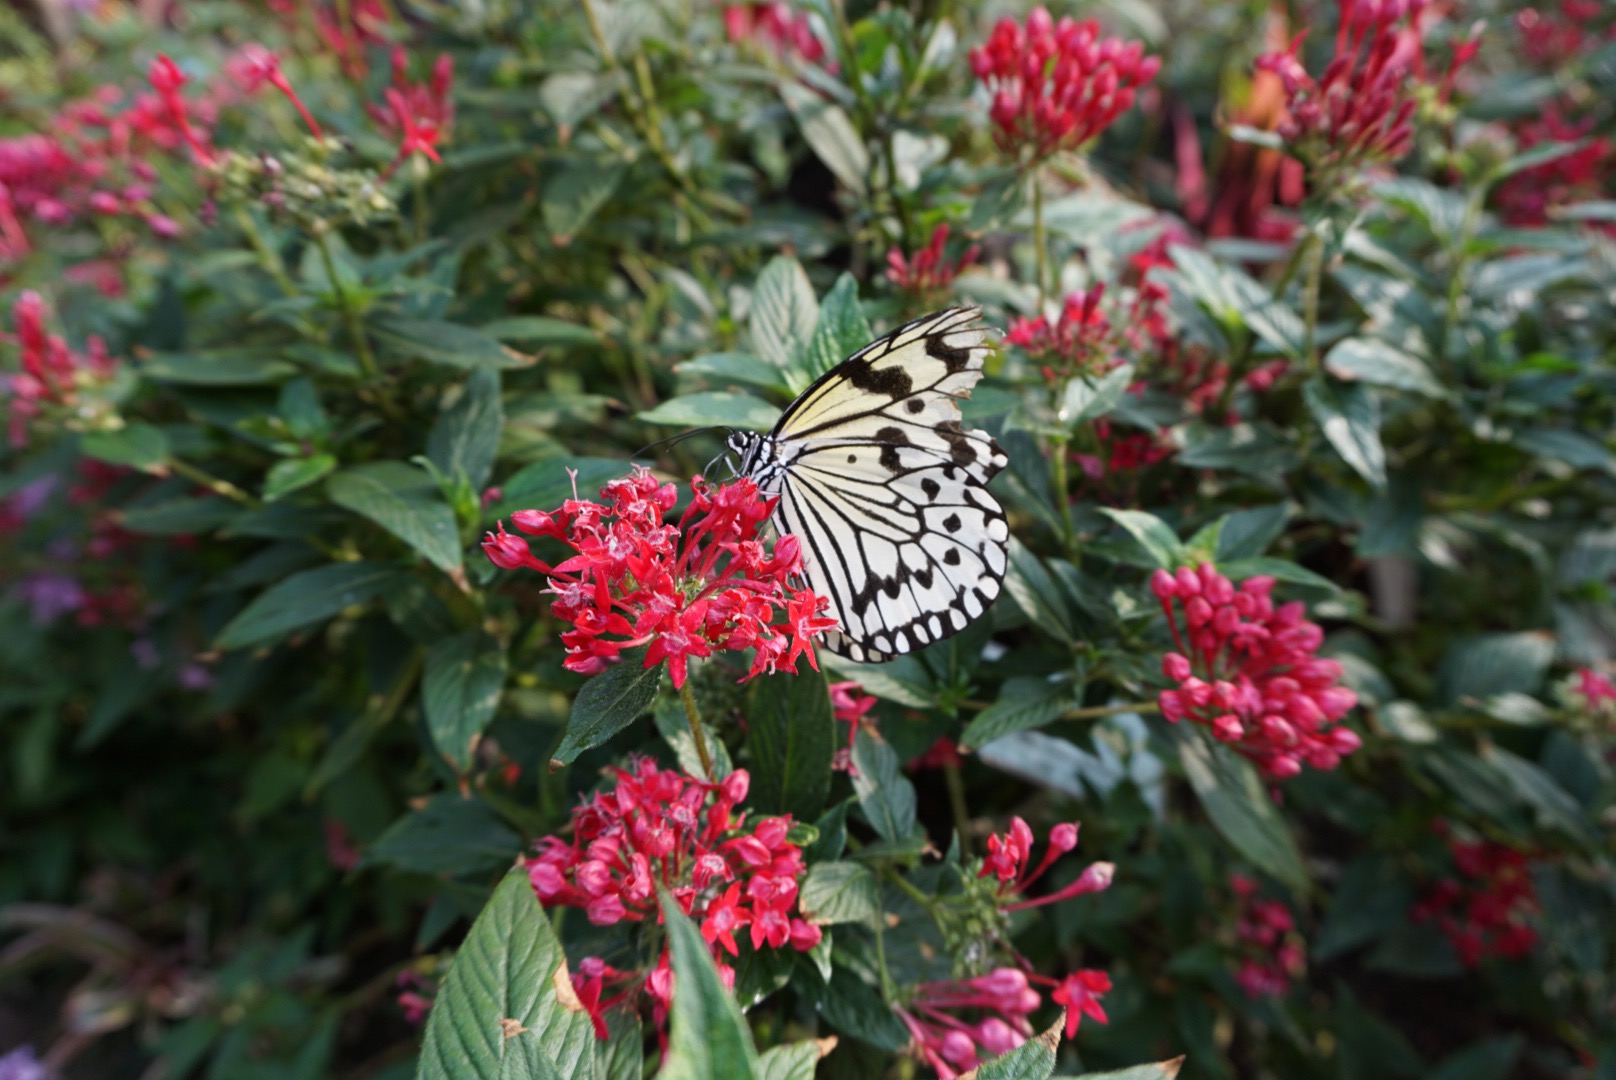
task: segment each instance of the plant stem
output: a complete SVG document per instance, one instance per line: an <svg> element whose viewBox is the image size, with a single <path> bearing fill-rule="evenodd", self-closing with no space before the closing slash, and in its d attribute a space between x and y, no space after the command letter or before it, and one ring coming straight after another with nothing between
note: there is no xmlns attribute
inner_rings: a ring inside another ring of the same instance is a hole
<svg viewBox="0 0 1616 1080"><path fill-rule="evenodd" d="M180 459L171 459L165 464L169 469L221 496L248 507L256 509L263 505L261 501L229 481L222 479Z"/></svg>
<svg viewBox="0 0 1616 1080"><path fill-rule="evenodd" d="M395 422L403 422L403 414L381 382L379 367L371 350L358 311L340 280L333 255L324 230L316 229L313 236L332 290L335 296L357 356L362 373L375 395L376 403L387 417Z"/></svg>
<svg viewBox="0 0 1616 1080"><path fill-rule="evenodd" d="M1304 356L1310 369L1315 372L1320 368L1320 360L1316 337L1324 258L1324 240L1316 231L1309 236L1307 253L1304 257L1304 291L1303 296L1304 340L1303 344Z"/></svg>
<svg viewBox="0 0 1616 1080"><path fill-rule="evenodd" d="M1082 707L1064 711L1058 716L1058 720L1073 720L1098 719L1128 713L1137 713L1146 715L1158 713L1161 708L1156 701L1134 702L1101 706Z"/></svg>
<svg viewBox="0 0 1616 1080"><path fill-rule="evenodd" d="M680 689L681 698L700 762L702 766L705 778L711 781L713 777L713 771L699 710L691 685L688 679Z"/></svg>
<svg viewBox="0 0 1616 1080"><path fill-rule="evenodd" d="M1452 267L1450 271L1438 360L1446 371L1452 371L1449 356L1466 280L1466 271L1470 258L1470 239L1479 219L1486 188L1478 185L1470 193L1455 243Z"/></svg>
<svg viewBox="0 0 1616 1080"><path fill-rule="evenodd" d="M890 867L882 866L880 872L882 877L897 887L907 896L922 907L935 919L939 903L936 897L928 895Z"/></svg>
<svg viewBox="0 0 1616 1080"><path fill-rule="evenodd" d="M285 295L296 296L298 291L288 274L280 257L268 244L256 222L246 208L238 205L235 209L234 214L239 226L248 239L258 256L261 265Z"/></svg>
<svg viewBox="0 0 1616 1080"><path fill-rule="evenodd" d="M1042 187L1038 169L1034 168L1029 171L1033 212L1033 240L1035 248L1035 271L1039 310L1041 316L1048 297L1047 285L1048 269L1047 236L1045 226Z"/></svg>
<svg viewBox="0 0 1616 1080"><path fill-rule="evenodd" d="M943 771L960 846L961 858L969 858L971 851L969 824L970 820L962 774L958 764L951 761L945 763Z"/></svg>

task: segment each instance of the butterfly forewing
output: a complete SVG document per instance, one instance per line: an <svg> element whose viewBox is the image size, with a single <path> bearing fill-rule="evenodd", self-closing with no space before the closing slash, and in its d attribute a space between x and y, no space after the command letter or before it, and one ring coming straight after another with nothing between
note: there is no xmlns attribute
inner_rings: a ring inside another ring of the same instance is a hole
<svg viewBox="0 0 1616 1080"><path fill-rule="evenodd" d="M974 309L951 309L900 327L826 373L788 408L771 434L772 462L779 468L777 526L802 540L809 586L829 599L842 630L827 637L828 648L855 661L880 662L957 633L986 610L999 593L1006 565L1007 526L1002 509L984 487L1007 461L994 440L984 432L964 428L956 399L967 396L980 377L988 349Z"/></svg>

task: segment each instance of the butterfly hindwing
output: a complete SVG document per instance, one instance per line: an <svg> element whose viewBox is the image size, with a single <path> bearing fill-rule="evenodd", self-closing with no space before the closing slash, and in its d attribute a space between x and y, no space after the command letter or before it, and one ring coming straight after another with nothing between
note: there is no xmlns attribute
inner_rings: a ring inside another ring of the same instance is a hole
<svg viewBox="0 0 1616 1080"><path fill-rule="evenodd" d="M956 399L967 396L980 377L988 349L974 309L952 309L906 325L864 348L811 385L786 411L772 433L781 473L778 527L802 540L809 586L829 599L842 630L827 637L828 648L858 662L882 662L955 634L984 612L1000 593L1007 560L1008 529L1003 511L984 486L1007 463L1002 451L987 433L964 428Z"/></svg>

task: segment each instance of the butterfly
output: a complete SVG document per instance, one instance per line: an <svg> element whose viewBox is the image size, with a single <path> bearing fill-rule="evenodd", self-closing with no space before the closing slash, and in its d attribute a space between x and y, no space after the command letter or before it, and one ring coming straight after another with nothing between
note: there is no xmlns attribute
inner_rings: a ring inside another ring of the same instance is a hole
<svg viewBox="0 0 1616 1080"><path fill-rule="evenodd" d="M770 432L732 432L725 441L738 475L751 478L765 496L779 497L772 518L777 531L800 539L808 586L831 602L827 612L841 624L824 639L829 650L856 662L881 663L956 634L982 615L999 595L1007 564L1008 527L1005 514L986 486L1007 463L1006 455L988 433L964 428L957 399L967 397L980 378L989 351L977 308L952 308L908 323L867 345L813 382L784 412Z"/></svg>

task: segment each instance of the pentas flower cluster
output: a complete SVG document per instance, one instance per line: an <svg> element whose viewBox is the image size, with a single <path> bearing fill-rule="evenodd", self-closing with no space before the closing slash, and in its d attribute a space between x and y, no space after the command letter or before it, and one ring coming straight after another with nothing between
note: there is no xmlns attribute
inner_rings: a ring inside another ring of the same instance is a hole
<svg viewBox="0 0 1616 1080"><path fill-rule="evenodd" d="M1616 716L1616 683L1603 673L1591 667L1585 667L1578 670L1571 685L1569 695L1573 703L1589 716L1608 719Z"/></svg>
<svg viewBox="0 0 1616 1080"><path fill-rule="evenodd" d="M999 20L986 44L970 51L970 63L975 74L993 96L990 111L996 144L1007 154L1039 161L1059 151L1080 149L1103 132L1133 105L1137 91L1155 77L1161 61L1143 55L1143 44L1102 36L1097 22L1078 22L1064 16L1057 24L1044 7L1036 7L1023 25L1007 18Z"/></svg>
<svg viewBox="0 0 1616 1080"><path fill-rule="evenodd" d="M945 222L935 227L927 245L908 257L897 245L890 249L887 256L887 278L900 289L920 300L928 300L946 292L950 288L960 272L976 261L980 254L980 246L972 244L954 261L946 259L945 248L951 227Z"/></svg>
<svg viewBox="0 0 1616 1080"><path fill-rule="evenodd" d="M663 519L679 500L674 484L659 484L645 468L636 471L601 488L601 503L572 498L553 513L525 509L512 515L511 522L523 534L560 540L575 553L553 566L534 556L526 539L506 533L502 522L482 543L486 554L501 569L531 569L547 575L553 615L574 627L562 635L568 669L585 675L604 671L626 649L649 645L643 664L648 668L667 660L674 687L683 688L690 657L708 657L716 650L756 650L748 677L783 669L795 673L799 657L819 670L811 641L837 623L822 614L829 601L795 585L801 574L800 544L794 536L781 536L770 553L758 536L776 501L762 497L750 478L713 488L698 477L692 481L692 499L676 527Z"/></svg>
<svg viewBox="0 0 1616 1080"><path fill-rule="evenodd" d="M723 16L727 35L731 43L758 42L783 59L797 57L810 63L818 63L824 60L826 53L822 43L814 32L807 14L795 11L785 0L770 0L760 3L742 3L725 5Z"/></svg>
<svg viewBox="0 0 1616 1080"><path fill-rule="evenodd" d="M1556 158L1514 173L1498 186L1495 197L1502 216L1513 226L1539 226L1549 223L1549 210L1585 198L1599 198L1608 188L1616 168L1616 144L1605 136L1593 136L1594 120L1591 116L1579 122L1568 119L1558 106L1550 105L1539 115L1522 122L1515 132L1520 151L1556 144L1582 144Z"/></svg>
<svg viewBox="0 0 1616 1080"><path fill-rule="evenodd" d="M48 332L45 325L45 304L39 293L29 290L22 293L13 308L14 335L0 335L0 341L11 340L17 347L22 371L4 377L9 399L8 437L12 447L26 445L29 424L50 405L69 406L76 404L80 389L111 378L118 366L100 337L90 336L82 353L71 349L63 337Z"/></svg>
<svg viewBox="0 0 1616 1080"><path fill-rule="evenodd" d="M1608 24L1602 29L1595 25L1606 6L1599 0L1562 0L1554 7L1546 10L1530 6L1515 13L1514 22L1518 41L1525 56L1537 64L1561 70L1572 59L1586 54L1594 48L1616 36L1616 23Z"/></svg>
<svg viewBox="0 0 1616 1080"><path fill-rule="evenodd" d="M655 926L659 921L658 888L668 891L686 915L696 921L727 985L733 985L734 972L724 960L740 955L736 935L744 931L753 950L791 948L806 952L821 942L822 931L799 916L795 902L805 867L801 849L789 840L790 817L770 817L751 822L735 809L746 797L750 777L738 769L717 783L706 782L643 759L615 772L617 784L610 792L597 792L572 812L573 837L570 842L551 836L539 841L536 855L524 860L534 889L542 905L582 907L591 923L605 927L625 922ZM665 946L657 963L643 976L619 971L598 960L585 960L574 977L575 988L594 1021L598 1036L607 1037L603 1012L632 994L643 993L652 1003L653 1019L660 1027L671 1004L672 978Z"/></svg>
<svg viewBox="0 0 1616 1080"><path fill-rule="evenodd" d="M1422 20L1429 0L1338 0L1339 22L1334 57L1316 81L1298 58L1305 33L1297 36L1286 50L1265 53L1256 60L1257 70L1274 72L1281 81L1286 99L1286 115L1277 129L1296 155L1317 170L1397 160L1411 149L1417 85L1425 81ZM1439 91L1444 101L1460 68L1477 54L1479 41L1473 39L1458 46Z"/></svg>
<svg viewBox="0 0 1616 1080"><path fill-rule="evenodd" d="M408 53L400 46L391 53L392 84L384 91L384 105L367 104L367 110L382 131L399 141L395 159L383 170L382 177L390 176L403 161L418 154L436 163L442 160L435 147L447 137L453 121L454 109L451 97L454 75L452 57L442 53L434 63L428 83L410 83L408 76Z"/></svg>
<svg viewBox="0 0 1616 1080"><path fill-rule="evenodd" d="M1229 883L1238 900L1236 935L1240 948L1240 957L1235 973L1235 979L1250 997L1282 996L1289 992L1292 981L1301 975L1305 966L1305 953L1290 909L1281 902L1259 896L1257 882L1243 875L1234 874L1229 877Z"/></svg>
<svg viewBox="0 0 1616 1080"><path fill-rule="evenodd" d="M1008 912L1055 903L1078 896L1105 890L1111 883L1115 868L1113 863L1100 862L1091 864L1070 884L1052 893L1030 899L1018 899L1062 856L1078 845L1079 823L1060 823L1051 830L1044 856L1037 865L1029 870L1035 839L1031 829L1021 817L1014 817L1007 833L989 836L988 851L977 877L996 879L1000 910Z"/></svg>
<svg viewBox="0 0 1616 1080"><path fill-rule="evenodd" d="M1053 321L1042 315L1032 319L1018 318L1012 321L1005 337L1006 343L1022 348L1042 366L1046 379L1052 382L1065 376L1101 374L1120 365L1123 359L1118 354L1120 343L1109 316L1101 306L1106 284L1100 282L1089 289L1067 295L1057 319Z"/></svg>
<svg viewBox="0 0 1616 1080"><path fill-rule="evenodd" d="M1454 946L1465 966L1473 968L1489 957L1519 959L1536 946L1537 932L1533 924L1540 910L1527 854L1488 840L1467 841L1453 836L1448 842L1458 876L1441 880L1412 908L1411 917L1415 922L1434 921Z"/></svg>
<svg viewBox="0 0 1616 1080"><path fill-rule="evenodd" d="M1178 686L1158 695L1161 712L1171 723L1187 719L1207 727L1214 736L1254 762L1271 778L1283 780L1299 774L1303 764L1329 771L1362 744L1357 734L1337 724L1356 704L1356 694L1340 685L1341 664L1315 656L1324 632L1305 618L1305 606L1296 601L1276 607L1270 597L1275 581L1263 575L1246 580L1238 588L1208 563L1193 569L1154 572L1150 589L1159 600L1179 651L1164 656L1163 673Z"/></svg>

